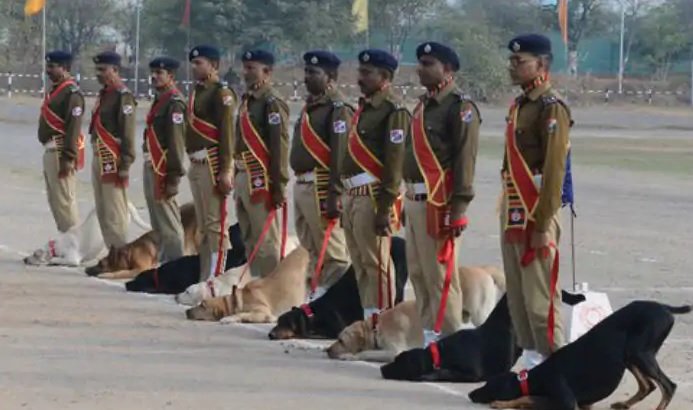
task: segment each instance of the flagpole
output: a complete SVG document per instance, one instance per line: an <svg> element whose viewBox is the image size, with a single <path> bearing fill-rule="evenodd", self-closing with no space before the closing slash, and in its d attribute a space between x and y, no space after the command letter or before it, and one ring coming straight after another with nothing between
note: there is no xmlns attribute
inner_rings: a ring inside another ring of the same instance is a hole
<svg viewBox="0 0 693 410"><path fill-rule="evenodd" d="M140 20L141 0L136 0L136 20L135 59L135 65L134 82L135 80L134 89L134 93L136 100L139 95L138 91L139 81L139 62L140 40Z"/></svg>
<svg viewBox="0 0 693 410"><path fill-rule="evenodd" d="M46 12L47 4L42 9L42 73L41 77L42 79L42 92L45 96L47 90L46 83L46 57L45 59L46 53Z"/></svg>

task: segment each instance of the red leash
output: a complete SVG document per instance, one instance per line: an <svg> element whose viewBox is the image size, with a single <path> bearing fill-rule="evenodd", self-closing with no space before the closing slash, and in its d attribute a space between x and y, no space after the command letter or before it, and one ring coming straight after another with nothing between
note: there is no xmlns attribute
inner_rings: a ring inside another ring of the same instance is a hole
<svg viewBox="0 0 693 410"><path fill-rule="evenodd" d="M527 370L523 370L518 373L517 378L520 384L520 387L522 396L529 396L530 391L529 388L528 376L528 372Z"/></svg>
<svg viewBox="0 0 693 410"><path fill-rule="evenodd" d="M451 283L452 276L454 268L455 254L455 239L451 235L444 243L439 252L437 257L439 263L446 264L446 270L444 284L442 291L440 304L438 310L437 317L433 329L436 334L440 334L444 320Z"/></svg>
<svg viewBox="0 0 693 410"><path fill-rule="evenodd" d="M555 318L554 299L555 299L559 270L559 251L555 243L551 242L548 247L541 249L543 258L548 258L550 253L550 249L554 249L555 253L550 275L550 299L549 310L547 318L548 323L547 336L551 351L554 351L555 331ZM522 257L521 261L521 265L525 267L532 263L536 258L537 254L537 250L531 247L527 244L525 252Z"/></svg>
<svg viewBox="0 0 693 410"><path fill-rule="evenodd" d="M323 240L320 252L318 258L317 263L314 274L311 281L311 293L314 293L318 285L321 273L323 266L324 258L331 234L339 219L335 218L329 220L325 231Z"/></svg>
<svg viewBox="0 0 693 410"><path fill-rule="evenodd" d="M221 225L220 230L220 236L218 245L217 258L214 277L220 276L223 272L223 268L225 265L224 261L225 257L225 252L223 248L223 244L224 238L227 233L225 227L227 215L227 198L228 197L224 196L220 203L220 221Z"/></svg>
<svg viewBox="0 0 693 410"><path fill-rule="evenodd" d="M263 242L264 238L271 227L271 225L276 215L276 209L271 209L269 212L260 235L256 244L248 258L246 265L238 280L240 284L242 280L255 258L259 249Z"/></svg>
<svg viewBox="0 0 693 410"><path fill-rule="evenodd" d="M287 241L288 231L287 224L288 226L288 206L286 202L282 207L282 230L281 234L280 257L282 261L285 257L286 245Z"/></svg>

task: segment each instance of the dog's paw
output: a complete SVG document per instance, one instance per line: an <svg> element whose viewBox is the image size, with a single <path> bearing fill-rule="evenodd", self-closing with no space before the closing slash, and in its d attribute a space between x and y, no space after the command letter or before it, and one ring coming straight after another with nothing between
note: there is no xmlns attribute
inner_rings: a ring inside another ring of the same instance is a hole
<svg viewBox="0 0 693 410"><path fill-rule="evenodd" d="M610 408L613 409L626 410L630 408L630 406L625 402L616 402L611 404Z"/></svg>
<svg viewBox="0 0 693 410"><path fill-rule="evenodd" d="M357 355L349 353L345 353L337 357L338 360L345 361L358 361L359 359L359 357Z"/></svg>
<svg viewBox="0 0 693 410"><path fill-rule="evenodd" d="M228 316L221 319L220 319L219 323L224 324L232 324L241 323L242 321L240 317L236 315L232 316Z"/></svg>

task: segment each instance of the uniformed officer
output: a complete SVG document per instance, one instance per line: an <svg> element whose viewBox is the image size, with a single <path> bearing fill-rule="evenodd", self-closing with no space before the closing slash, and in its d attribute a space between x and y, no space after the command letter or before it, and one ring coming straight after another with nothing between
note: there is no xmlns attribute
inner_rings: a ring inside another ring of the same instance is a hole
<svg viewBox="0 0 693 410"><path fill-rule="evenodd" d="M180 64L177 60L167 57L157 57L150 62L151 82L156 91L156 95L146 119L143 148L144 166L144 190L149 212L152 229L159 234L160 246L159 261L164 262L183 257L183 231L179 209L176 198L181 177L184 175L183 163L185 144L185 115L186 105L183 97L175 83L175 74Z"/></svg>
<svg viewBox="0 0 693 410"><path fill-rule="evenodd" d="M114 52L102 52L93 58L96 68L96 75L99 83L103 85L93 112L90 127L91 139L94 149L94 155L92 181L94 192L97 215L106 246L120 247L127 243L128 211L127 187L129 179L129 169L135 159L135 116L136 102L131 92L123 83L120 77L121 56Z"/></svg>
<svg viewBox="0 0 693 410"><path fill-rule="evenodd" d="M45 150L43 157L44 176L49 205L59 231L65 233L79 221L76 199L76 179L75 172L84 166L84 138L80 131L84 107L84 96L70 74L72 55L64 51L56 50L46 54L46 73L53 84L51 90L46 96L41 109L38 132L38 137Z"/></svg>
<svg viewBox="0 0 693 410"><path fill-rule="evenodd" d="M318 280L314 285L318 286L312 297L317 298L328 288L337 281L348 267L349 259L343 230L339 224L342 187L340 177L340 166L346 147L348 127L351 120L352 110L344 101L344 97L337 88L338 70L341 62L337 56L327 51L316 50L305 53L303 57L305 65L304 71L306 88L309 93L301 115L295 126L290 157L290 165L296 175L296 184L294 188L295 223L298 237L302 246L308 250L311 256L311 268L316 268L323 245L324 235L330 235L325 248L323 265Z"/></svg>
<svg viewBox="0 0 693 410"><path fill-rule="evenodd" d="M342 220L347 242L358 283L360 296L365 317L375 315L392 304L394 283L389 249L393 223L393 206L399 197L406 135L410 126L410 115L393 93L391 83L398 65L397 60L387 52L376 49L368 49L359 53L358 84L363 95L359 101L359 106L353 117L347 144L348 148L342 168L342 179L345 190Z"/></svg>
<svg viewBox="0 0 693 410"><path fill-rule="evenodd" d="M513 84L522 88L523 93L511 106L507 125L505 154L502 169L504 192L501 216L501 246L506 277L509 309L518 343L524 350L525 366L533 367L563 344L563 332L560 317L560 293L557 288L558 274L557 248L560 234L558 215L561 204L561 191L565 170L571 123L570 111L551 86L549 75L552 57L550 40L542 35L531 34L517 37L510 41L509 71Z"/></svg>
<svg viewBox="0 0 693 410"><path fill-rule="evenodd" d="M196 83L189 96L188 109L188 121L185 142L190 161L189 177L196 213L198 228L202 235L200 247L200 281L207 280L224 272L226 251L229 247L228 228L231 223L235 223L235 215L229 213L227 198L234 186L233 181L234 110L237 103L237 98L234 92L220 82L219 75L220 52L217 48L207 45L198 45L190 51L189 58Z"/></svg>
<svg viewBox="0 0 693 410"><path fill-rule="evenodd" d="M244 79L247 89L241 104L238 121L238 136L235 149L237 173L236 178L236 206L238 219L248 255L257 247L256 257L250 265L251 275L256 276L264 276L273 271L280 259L280 245L279 212L285 205L285 188L288 181L288 144L289 108L271 84L274 56L269 52L262 50L250 50L243 53L242 58ZM267 228L263 240L259 240L266 225Z"/></svg>
<svg viewBox="0 0 693 410"><path fill-rule="evenodd" d="M419 61L418 72L421 85L427 89L414 110L410 137L407 141L404 167L407 252L409 275L415 291L417 307L422 321L426 346L441 334L447 335L457 331L462 325L462 299L461 286L457 273L457 253L460 235L467 225L466 209L474 196L473 183L480 122L479 111L472 101L459 90L455 82L455 74L459 69L459 60L455 51L445 45L434 42L427 42L418 46L416 53ZM439 253L446 251L446 246L450 247L447 260L443 263L439 259ZM449 287L445 288L446 274L450 274ZM441 300L446 300L445 306L441 306Z"/></svg>

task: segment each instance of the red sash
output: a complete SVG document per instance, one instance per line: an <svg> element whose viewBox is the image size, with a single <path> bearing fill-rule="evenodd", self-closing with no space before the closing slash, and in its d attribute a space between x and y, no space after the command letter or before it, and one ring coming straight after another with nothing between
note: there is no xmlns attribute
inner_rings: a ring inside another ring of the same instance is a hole
<svg viewBox="0 0 693 410"><path fill-rule="evenodd" d="M425 130L424 112L426 107L420 101L415 110L412 122L412 140L415 158L419 169L423 176L427 191L427 230L430 235L437 238L446 236L449 229L450 217L449 195L452 189L452 172L443 168L437 158L431 146Z"/></svg>
<svg viewBox="0 0 693 410"><path fill-rule="evenodd" d="M159 200L163 198L165 181L167 174L167 158L166 156L167 150L163 149L157 135L153 125L155 116L159 109L167 103L174 95L178 94L178 90L175 88L172 89L161 95L155 104L151 107L146 119L145 139L151 160L150 160L154 174L155 190L155 198Z"/></svg>
<svg viewBox="0 0 693 410"><path fill-rule="evenodd" d="M304 107L301 118L301 133L300 131L301 140L304 146L317 162L325 169L329 169L331 149L329 145L317 134L311 125L309 116L306 108Z"/></svg>
<svg viewBox="0 0 693 410"><path fill-rule="evenodd" d="M215 144L219 144L220 134L218 128L212 124L196 116L194 112L195 110L195 96L196 92L194 88L190 95L188 109L189 126L199 135Z"/></svg>
<svg viewBox="0 0 693 410"><path fill-rule="evenodd" d="M506 130L506 154L508 170L504 175L504 185L507 204L507 213L505 225L506 238L513 240L522 240L530 219L538 203L539 197L539 192L534 182L533 174L524 160L516 144L515 129L519 108L515 102L511 107Z"/></svg>
<svg viewBox="0 0 693 410"><path fill-rule="evenodd" d="M270 197L268 172L270 165L270 155L267 146L251 121L247 107L247 99L241 107L239 114L241 136L249 151L243 152L242 154L246 169L249 174L249 186L251 199L256 202L265 200L269 206Z"/></svg>
<svg viewBox="0 0 693 410"><path fill-rule="evenodd" d="M66 132L64 119L57 115L50 107L50 105L60 92L70 85L76 85L75 81L70 79L63 82L49 94L47 94L41 107L41 116L49 127L55 131L58 135L54 136L54 140L59 151L61 153L64 146L65 134ZM85 161L84 155L85 147L85 140L84 135L80 133L77 140L77 154L76 169L79 170L83 168Z"/></svg>
<svg viewBox="0 0 693 410"><path fill-rule="evenodd" d="M118 177L118 162L121 156L120 145L115 136L104 127L100 117L101 102L100 97L96 104L92 117L92 124L94 132L97 138L95 142L97 155L99 160L99 164L101 179L104 183L114 183L119 184L122 182ZM112 89L105 92L112 92Z"/></svg>

